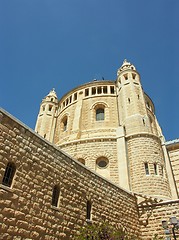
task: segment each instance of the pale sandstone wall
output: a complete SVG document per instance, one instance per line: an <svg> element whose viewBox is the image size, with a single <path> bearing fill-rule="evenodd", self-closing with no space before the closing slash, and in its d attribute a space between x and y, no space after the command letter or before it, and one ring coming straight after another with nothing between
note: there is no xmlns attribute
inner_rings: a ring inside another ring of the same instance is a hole
<svg viewBox="0 0 179 240"><path fill-rule="evenodd" d="M61 145L60 148L66 152L71 156L76 159L84 159L85 161L85 165L91 169L92 170L96 171L100 174L109 179L113 182L120 185L119 181L119 177L117 161L117 150L116 139L102 139L104 140L99 139L94 140L94 139L90 141L73 142L75 143ZM108 168L100 171L97 170L99 170L96 164L96 160L100 157L106 157L109 161L109 163ZM109 175L108 173L109 170Z"/></svg>
<svg viewBox="0 0 179 240"><path fill-rule="evenodd" d="M101 96L97 96L84 100L83 105L81 117L81 129L86 138L87 134L91 136L109 136L117 134L115 133L117 132L112 133L111 129L117 130L116 129L118 125L118 111L117 107L116 96L105 96L99 97ZM94 106L95 106L99 104L103 104L106 106L105 109L105 120L103 121L96 121L95 111ZM104 129L103 132L97 132L101 130L102 129Z"/></svg>
<svg viewBox="0 0 179 240"><path fill-rule="evenodd" d="M172 168L176 184L178 190L179 192L179 143L177 144L173 144L173 148L172 145L167 147L168 148L168 152L171 163Z"/></svg>
<svg viewBox="0 0 179 240"><path fill-rule="evenodd" d="M71 91L66 95L59 101L59 113L56 126L54 142L55 144L59 145L72 140L94 137L101 136L99 137L108 136L116 136L116 129L118 125L118 115L117 102L114 82L102 81L103 82L97 81L79 87ZM95 107L99 106L101 105L105 107L105 121L96 121L95 111ZM62 121L65 115L68 119L67 130L63 131L62 125ZM102 92L104 87L108 88L107 89L107 93L99 93L97 92L100 87ZM96 89L96 93L92 95L92 88ZM86 97L85 92L88 88L88 94ZM115 92L111 93L111 87L112 87ZM75 95L76 95L76 100L73 100ZM68 104L65 103L68 102Z"/></svg>
<svg viewBox="0 0 179 240"><path fill-rule="evenodd" d="M129 168L129 172L131 187L132 191L154 196L166 199L171 199L171 194L166 173L163 153L161 145L159 139L153 135L143 134L139 134L134 136L129 137L127 141L128 150ZM146 175L144 163L148 163L149 169L149 175ZM154 169L154 163L158 164L157 165L157 175L155 174ZM163 167L163 172L162 170Z"/></svg>
<svg viewBox="0 0 179 240"><path fill-rule="evenodd" d="M141 231L142 239L147 240L151 240L154 235L158 233L158 237L162 237L162 239L165 239L164 229L162 227L162 220L170 221L168 220L172 216L176 216L178 220L179 218L179 200L174 201L173 199L173 201L169 201L162 203L154 204L149 204L145 203L144 206L139 207L139 213L140 219ZM176 235L179 236L179 230L176 230ZM171 236L172 240L173 238L172 233Z"/></svg>
<svg viewBox="0 0 179 240"><path fill-rule="evenodd" d="M53 142L55 125L56 125L56 117L58 104L58 100L55 92L54 89L53 89L42 101L39 112L35 128L35 130L37 133L51 142Z"/></svg>
<svg viewBox="0 0 179 240"><path fill-rule="evenodd" d="M0 182L2 180L7 163L12 160L16 165L16 172L12 187L11 189L0 184L0 239L44 239L67 239L71 239L73 235L86 221L86 203L87 199L92 200L92 221L98 223L104 219L108 220L111 224L116 224L120 223L127 228L130 233L135 235L139 232L137 204L134 196L100 177L83 166L33 132L25 126L15 120L5 112L1 111L0 118L0 132L0 142L1 146L0 155ZM51 207L52 189L57 183L60 187L60 201L59 208Z"/></svg>

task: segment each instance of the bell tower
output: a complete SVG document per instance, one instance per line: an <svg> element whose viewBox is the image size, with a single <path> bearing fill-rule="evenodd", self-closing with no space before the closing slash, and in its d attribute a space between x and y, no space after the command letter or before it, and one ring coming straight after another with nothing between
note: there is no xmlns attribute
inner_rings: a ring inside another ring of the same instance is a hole
<svg viewBox="0 0 179 240"><path fill-rule="evenodd" d="M117 75L117 93L119 113L119 118L120 126L123 126L125 139L129 182L130 189L134 192L145 194L151 196L167 199L171 199L171 193L167 176L163 151L159 132L157 126L156 118L154 112L154 106L150 98L143 91L140 80L140 76L133 64L125 60L122 65L118 70Z"/></svg>
<svg viewBox="0 0 179 240"><path fill-rule="evenodd" d="M149 121L146 107L144 94L140 81L140 76L135 67L130 63L126 61L128 60L124 60L123 64L119 69L117 73L118 98L119 104L119 108L120 117L119 115L120 123L121 125L125 126L126 134L132 134L134 133L150 131L146 126L149 127Z"/></svg>
<svg viewBox="0 0 179 240"><path fill-rule="evenodd" d="M57 118L58 102L57 96L55 90L56 89L54 89L49 92L49 93L42 101L41 105L40 106L40 110L37 119L35 129L36 132L38 133L43 137L52 142L53 142L54 133L55 129L56 119Z"/></svg>

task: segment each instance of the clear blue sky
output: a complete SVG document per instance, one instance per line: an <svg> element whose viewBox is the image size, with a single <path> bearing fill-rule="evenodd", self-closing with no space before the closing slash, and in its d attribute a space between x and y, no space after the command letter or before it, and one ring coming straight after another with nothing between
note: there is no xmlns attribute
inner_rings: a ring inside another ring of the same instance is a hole
<svg viewBox="0 0 179 240"><path fill-rule="evenodd" d="M90 81L94 78L116 79L116 72L125 58L134 64L139 72L144 90L152 99L155 105L157 117L167 140L179 138L179 129L178 125L179 113L178 109L179 97L179 0L173 0L101 0L0 0L0 105L6 110L30 127L34 128L41 100L54 86L59 98L72 88Z"/></svg>

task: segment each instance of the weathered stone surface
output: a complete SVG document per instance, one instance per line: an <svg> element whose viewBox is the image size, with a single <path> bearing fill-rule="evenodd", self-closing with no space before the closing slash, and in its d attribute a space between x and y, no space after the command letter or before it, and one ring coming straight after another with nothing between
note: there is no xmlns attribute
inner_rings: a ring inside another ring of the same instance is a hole
<svg viewBox="0 0 179 240"><path fill-rule="evenodd" d="M58 149L32 133L26 130L21 131L21 125L17 123L12 119L7 116L9 124L9 134L13 135L13 124L16 123L16 132L20 132L20 136L15 136L20 140L18 145L11 144L11 138L8 138L8 143L11 147L11 151L1 153L2 168L0 172L0 181L2 182L3 175L8 162L12 160L12 155L20 153L21 157L15 158L13 160L16 165L16 172L13 182L12 189L8 188L0 188L0 194L4 197L0 199L1 206L0 217L2 221L0 233L0 239L11 239L14 237L21 239L29 238L32 239L62 239L67 240L71 239L76 230L86 223L86 208L87 200L90 200L92 204L92 221L97 223L103 221L103 214L106 220L113 224L123 221L124 225L131 233L139 234L139 225L136 201L136 197L88 170L63 153ZM57 183L60 188L60 195L58 207L51 207L52 195L52 189ZM123 215L115 213L118 209L123 212ZM6 135L4 135L2 142L6 141ZM23 142L25 147L19 146ZM28 132L28 141L26 140Z"/></svg>
<svg viewBox="0 0 179 240"><path fill-rule="evenodd" d="M162 203L155 204L155 203L147 205L139 206L139 215L140 219L141 231L142 239L147 240L148 240L150 235L151 239L156 234L160 237L164 238L165 237L164 230L162 226L162 221L165 220L169 223L169 218L172 216L176 216L178 220L179 218L179 200L175 200L171 201L167 201ZM169 236L172 236L171 228L170 227L170 231L171 235ZM178 230L176 230L177 235L178 234Z"/></svg>

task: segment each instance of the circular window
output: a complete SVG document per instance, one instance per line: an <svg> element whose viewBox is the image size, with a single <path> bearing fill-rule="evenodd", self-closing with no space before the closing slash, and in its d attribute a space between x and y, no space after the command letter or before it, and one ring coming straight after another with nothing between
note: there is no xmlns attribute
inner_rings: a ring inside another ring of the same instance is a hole
<svg viewBox="0 0 179 240"><path fill-rule="evenodd" d="M108 164L109 163L107 159L103 158L99 158L101 159L97 159L97 166L100 168L106 168Z"/></svg>

